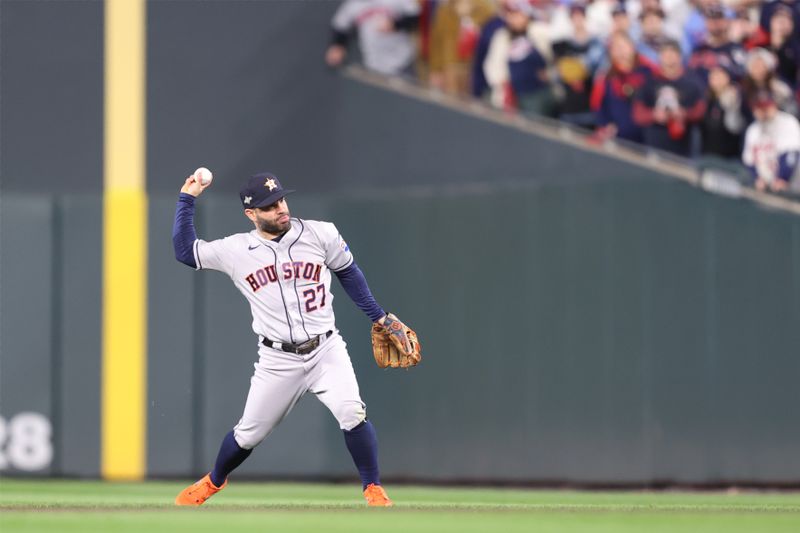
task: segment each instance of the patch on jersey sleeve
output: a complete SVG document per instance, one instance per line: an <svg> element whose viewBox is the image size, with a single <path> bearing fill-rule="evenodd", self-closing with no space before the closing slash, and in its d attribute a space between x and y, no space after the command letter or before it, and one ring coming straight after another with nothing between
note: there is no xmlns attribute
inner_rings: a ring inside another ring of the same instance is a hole
<svg viewBox="0 0 800 533"><path fill-rule="evenodd" d="M349 252L349 247L345 241L340 237L340 248L345 252Z"/></svg>

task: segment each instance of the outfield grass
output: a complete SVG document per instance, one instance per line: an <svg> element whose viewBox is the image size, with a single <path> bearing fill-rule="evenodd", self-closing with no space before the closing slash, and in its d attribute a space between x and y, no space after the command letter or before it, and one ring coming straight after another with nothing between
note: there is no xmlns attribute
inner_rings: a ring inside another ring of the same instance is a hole
<svg viewBox="0 0 800 533"><path fill-rule="evenodd" d="M308 532L342 532L369 531L377 533L454 532L634 532L800 532L800 493L593 492L390 486L386 487L397 505L390 509L366 509L357 486L311 484L234 482L200 508L175 508L172 503L175 494L189 482L109 483L86 481L0 479L0 529L3 533L41 531L53 533L99 531L155 533L181 531L237 533L243 531Z"/></svg>

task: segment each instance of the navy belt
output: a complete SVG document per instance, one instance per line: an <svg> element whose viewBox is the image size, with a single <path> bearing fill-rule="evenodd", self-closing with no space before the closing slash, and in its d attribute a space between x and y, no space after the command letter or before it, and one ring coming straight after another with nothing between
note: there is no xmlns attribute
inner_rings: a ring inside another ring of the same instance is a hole
<svg viewBox="0 0 800 533"><path fill-rule="evenodd" d="M302 343L282 343L270 340L263 336L261 343L265 346L283 351L300 355L305 355L316 349L322 342L333 334L333 330L328 330L330 331L312 338Z"/></svg>

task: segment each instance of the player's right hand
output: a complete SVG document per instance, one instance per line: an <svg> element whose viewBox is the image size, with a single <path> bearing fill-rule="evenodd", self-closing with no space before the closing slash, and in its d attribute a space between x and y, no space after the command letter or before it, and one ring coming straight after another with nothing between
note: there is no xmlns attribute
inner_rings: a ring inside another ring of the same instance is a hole
<svg viewBox="0 0 800 533"><path fill-rule="evenodd" d="M204 190L210 186L213 181L203 186L199 181L195 179L193 175L190 175L186 180L180 192L189 194L196 197L200 195Z"/></svg>

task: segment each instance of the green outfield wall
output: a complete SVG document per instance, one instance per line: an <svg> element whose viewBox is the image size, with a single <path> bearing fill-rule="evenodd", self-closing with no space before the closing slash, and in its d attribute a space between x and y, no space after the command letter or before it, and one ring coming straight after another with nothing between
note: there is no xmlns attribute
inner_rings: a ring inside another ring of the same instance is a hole
<svg viewBox="0 0 800 533"><path fill-rule="evenodd" d="M393 195L295 195L290 202L296 216L334 220L346 237L380 302L416 327L424 347L424 363L411 371L378 370L371 361L367 320L335 286L337 319L349 346L369 413L379 431L385 477L448 479L646 483L661 480L692 483L736 481L795 482L800 478L798 410L800 365L800 219L758 209L747 203L718 198L670 180L654 179L638 183L607 181L575 186L521 184L503 189L469 191L395 191ZM0 370L0 404L6 421L27 410L49 416L54 428L54 461L39 473L96 475L99 326L97 264L90 221L100 199L69 197L53 200L6 195L2 199L2 366ZM200 474L213 460L220 437L239 419L257 350L247 306L224 274L193 271L172 259L170 234L174 197L151 197L148 374L148 476ZM345 476L353 473L335 421L313 397L308 397L241 469L242 474L272 476ZM234 199L210 196L198 202L198 230L208 239L249 228ZM38 227L36 240L25 239L16 228Z"/></svg>

